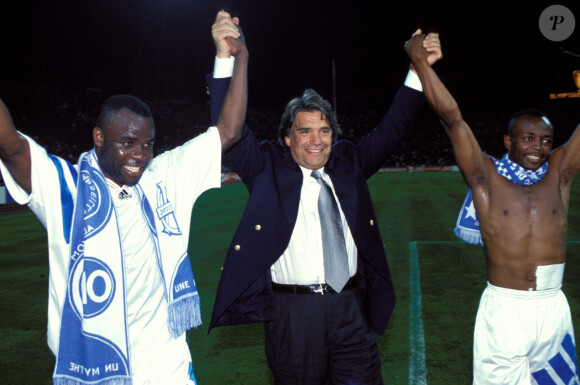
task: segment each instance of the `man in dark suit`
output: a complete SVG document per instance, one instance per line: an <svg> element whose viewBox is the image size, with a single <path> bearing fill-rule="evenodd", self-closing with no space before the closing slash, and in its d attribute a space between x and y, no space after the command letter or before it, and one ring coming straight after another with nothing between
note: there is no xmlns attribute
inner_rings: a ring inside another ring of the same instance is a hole
<svg viewBox="0 0 580 385"><path fill-rule="evenodd" d="M366 180L375 174L412 124L424 101L416 76L411 70L405 84L418 84L418 90L405 85L401 87L383 121L356 145L347 141L334 141L340 129L329 103L312 90L306 90L302 96L289 102L282 117L279 135L281 147L271 142L259 143L250 130L245 127L241 141L225 153L228 161L250 192L246 208L227 255L217 294L210 327L258 322L266 322L266 354L277 384L382 384L381 364L378 356L375 333L383 333L393 310L395 297L385 253ZM207 77L212 103L212 119L217 120L228 82L227 71L222 79L220 64L229 60L229 49L223 40L237 29L225 12L216 18L212 31L217 50L216 66L213 76ZM431 65L442 56L438 36L432 33L424 41ZM319 202L319 196L327 196L330 207L335 199L337 210L333 226L325 224L325 204ZM329 246L342 245L338 261L330 263L326 260ZM343 280L335 281L329 265L342 265ZM335 240L325 240L334 225L339 228Z"/></svg>

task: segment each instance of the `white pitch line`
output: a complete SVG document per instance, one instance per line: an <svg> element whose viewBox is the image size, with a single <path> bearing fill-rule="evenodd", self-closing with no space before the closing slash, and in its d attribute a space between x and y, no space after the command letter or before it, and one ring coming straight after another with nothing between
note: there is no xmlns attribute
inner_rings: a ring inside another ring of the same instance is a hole
<svg viewBox="0 0 580 385"><path fill-rule="evenodd" d="M409 278L410 294L409 316L410 330L410 349L409 372L409 385L427 385L426 375L427 375L425 360L425 347L424 332L422 314L422 303L420 283L420 275L417 246L416 242L409 242L409 256L410 274Z"/></svg>

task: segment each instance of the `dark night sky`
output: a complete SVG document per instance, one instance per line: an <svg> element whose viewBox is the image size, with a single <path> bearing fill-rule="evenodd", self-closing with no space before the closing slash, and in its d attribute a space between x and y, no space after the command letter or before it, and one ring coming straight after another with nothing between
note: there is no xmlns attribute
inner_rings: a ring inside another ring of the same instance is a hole
<svg viewBox="0 0 580 385"><path fill-rule="evenodd" d="M225 9L240 17L250 52L250 101L252 106L282 109L285 102L307 88L313 88L332 101L331 60L335 58L337 86L338 109L364 105L372 108L372 102L391 97L406 73L408 60L402 46L416 27L440 32L445 57L437 66L441 76L454 91L468 102L479 103L483 100L544 98L548 92L576 91L570 75L573 69L580 69L580 58L563 53L564 49L580 54L580 6L577 1L556 1L566 6L577 16L575 33L564 42L553 42L543 37L538 27L540 12L554 2L544 2L518 7L504 3L475 2L454 7L443 2L424 3L409 1L318 1L248 0L215 1L203 0L24 0L15 3L11 11L3 10L1 27L3 52L0 78L17 82L55 86L65 89L101 88L106 94L131 93L146 99L178 99L203 100L205 87L203 76L212 69L214 50L209 30L218 10Z"/></svg>

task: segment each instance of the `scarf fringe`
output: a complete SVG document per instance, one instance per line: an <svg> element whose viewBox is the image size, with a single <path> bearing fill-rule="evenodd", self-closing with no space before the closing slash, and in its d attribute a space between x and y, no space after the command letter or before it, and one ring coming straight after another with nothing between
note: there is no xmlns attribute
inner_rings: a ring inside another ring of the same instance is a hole
<svg viewBox="0 0 580 385"><path fill-rule="evenodd" d="M464 241L468 243L483 246L482 239L480 233L476 230L471 230L459 227L455 227L454 232L455 236Z"/></svg>
<svg viewBox="0 0 580 385"><path fill-rule="evenodd" d="M53 378L53 385L132 385L133 383L131 378L125 377L114 378L104 379L101 381L96 382L92 381L87 382L76 379L57 377L59 378Z"/></svg>
<svg viewBox="0 0 580 385"><path fill-rule="evenodd" d="M172 302L168 305L169 321L169 330L173 337L176 338L180 336L188 330L192 328L196 328L201 325L200 299L196 292Z"/></svg>

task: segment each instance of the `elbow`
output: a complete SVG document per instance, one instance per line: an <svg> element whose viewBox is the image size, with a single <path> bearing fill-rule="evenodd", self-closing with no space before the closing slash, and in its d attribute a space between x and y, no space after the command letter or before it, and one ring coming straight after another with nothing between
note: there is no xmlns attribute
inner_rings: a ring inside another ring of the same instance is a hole
<svg viewBox="0 0 580 385"><path fill-rule="evenodd" d="M232 145L240 141L242 136L242 134L243 124L241 124L235 128L229 137L229 141L231 144Z"/></svg>
<svg viewBox="0 0 580 385"><path fill-rule="evenodd" d="M17 134L11 136L7 139L1 138L0 143L0 158L6 161L10 161L10 159L15 158L19 156L24 153L27 149L27 142L24 138Z"/></svg>
<svg viewBox="0 0 580 385"><path fill-rule="evenodd" d="M452 127L456 127L461 124L462 120L463 122L462 116L458 108L452 108L440 112L440 118L445 127L451 128Z"/></svg>
<svg viewBox="0 0 580 385"><path fill-rule="evenodd" d="M242 135L242 131L243 125L235 125L237 126L226 129L223 129L218 126L218 129L220 133L220 137L222 146L222 150L225 151L241 140Z"/></svg>

